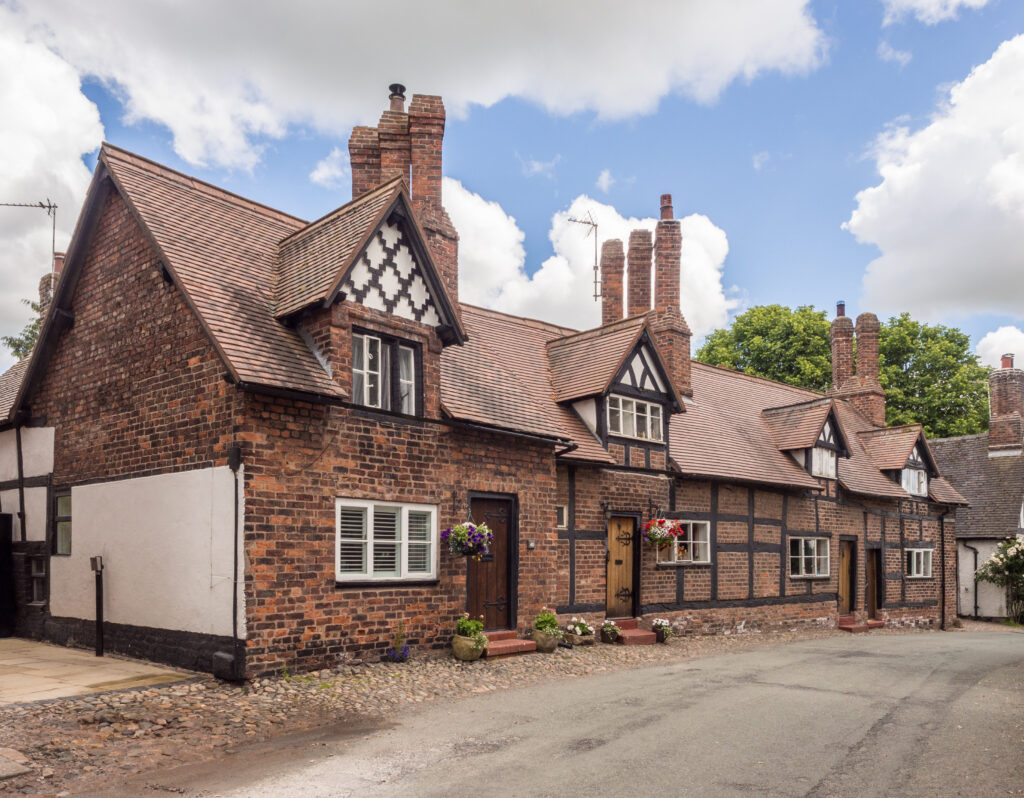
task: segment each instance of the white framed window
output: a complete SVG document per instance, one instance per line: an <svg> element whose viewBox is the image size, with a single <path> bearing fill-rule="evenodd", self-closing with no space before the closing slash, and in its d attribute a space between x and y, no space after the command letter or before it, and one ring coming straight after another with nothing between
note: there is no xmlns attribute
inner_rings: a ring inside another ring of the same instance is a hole
<svg viewBox="0 0 1024 798"><path fill-rule="evenodd" d="M830 576L830 542L828 538L797 537L790 537L790 576L794 578L803 578L826 577Z"/></svg>
<svg viewBox="0 0 1024 798"><path fill-rule="evenodd" d="M392 581L433 579L436 575L437 545L437 508L431 505L406 504L337 498L336 503L336 578L337 582L354 581Z"/></svg>
<svg viewBox="0 0 1024 798"><path fill-rule="evenodd" d="M556 506L556 528L567 528L568 522L568 507L565 505Z"/></svg>
<svg viewBox="0 0 1024 798"><path fill-rule="evenodd" d="M836 478L837 474L837 455L836 451L819 446L815 446L812 450L811 472L813 476L829 478Z"/></svg>
<svg viewBox="0 0 1024 798"><path fill-rule="evenodd" d="M710 563L710 524L706 521L678 521L682 533L665 546L658 548L657 561L662 564L702 564Z"/></svg>
<svg viewBox="0 0 1024 798"><path fill-rule="evenodd" d="M362 333L354 333L352 351L352 400L355 404L413 415L417 414L417 362L416 349L395 340Z"/></svg>
<svg viewBox="0 0 1024 798"><path fill-rule="evenodd" d="M913 578L930 578L932 575L932 549L906 549L906 576Z"/></svg>
<svg viewBox="0 0 1024 798"><path fill-rule="evenodd" d="M628 398L615 395L610 395L607 401L607 426L609 434L625 437L661 442L663 438L662 423L662 407L658 404Z"/></svg>
<svg viewBox="0 0 1024 798"><path fill-rule="evenodd" d="M928 496L928 476L925 470L917 468L903 468L901 476L901 484L904 490L913 495L920 496Z"/></svg>

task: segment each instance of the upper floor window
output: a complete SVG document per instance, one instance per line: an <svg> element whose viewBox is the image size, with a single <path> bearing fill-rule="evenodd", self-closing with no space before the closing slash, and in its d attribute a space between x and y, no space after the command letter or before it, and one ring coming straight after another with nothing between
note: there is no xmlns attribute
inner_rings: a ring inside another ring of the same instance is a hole
<svg viewBox="0 0 1024 798"><path fill-rule="evenodd" d="M838 446L830 417L824 424L816 444L812 449L811 466L811 474L818 477L837 478L837 466Z"/></svg>
<svg viewBox="0 0 1024 798"><path fill-rule="evenodd" d="M418 412L417 389L417 352L414 347L396 340L367 334L355 333L353 337L352 364L353 371L352 398L354 403L415 416Z"/></svg>
<svg viewBox="0 0 1024 798"><path fill-rule="evenodd" d="M70 491L58 494L55 498L54 520L53 553L57 555L70 555L72 544L72 499Z"/></svg>
<svg viewBox="0 0 1024 798"><path fill-rule="evenodd" d="M437 540L437 512L434 506L338 499L336 503L336 581L346 581L432 579L436 574Z"/></svg>
<svg viewBox="0 0 1024 798"><path fill-rule="evenodd" d="M904 490L913 495L922 496L928 496L928 476L925 463L918 446L915 446L901 474L901 484Z"/></svg>
<svg viewBox="0 0 1024 798"><path fill-rule="evenodd" d="M608 397L607 403L608 433L614 435L659 442L663 440L662 407L658 404L613 395Z"/></svg>

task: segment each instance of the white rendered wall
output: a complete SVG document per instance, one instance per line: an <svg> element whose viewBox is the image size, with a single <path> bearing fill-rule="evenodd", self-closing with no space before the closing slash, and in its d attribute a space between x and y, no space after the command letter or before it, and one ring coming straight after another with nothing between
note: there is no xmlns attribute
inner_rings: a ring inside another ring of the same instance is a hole
<svg viewBox="0 0 1024 798"><path fill-rule="evenodd" d="M104 620L115 623L226 636L232 635L232 558L234 543L234 474L226 466L72 487L72 555L51 557L50 612L55 616L95 620L95 582L88 558L102 554L104 563ZM244 548L239 544L238 634L244 638ZM239 531L244 527L243 475L241 468L238 475Z"/></svg>
<svg viewBox="0 0 1024 798"><path fill-rule="evenodd" d="M1005 589L986 582L974 583L974 552L965 546L965 542L961 540L958 544L958 565L960 589L959 614L970 617L974 616L975 589L978 593L978 617L1006 618ZM980 567L992 554L1000 541L984 539L979 540L973 539L966 542L978 550L978 563Z"/></svg>
<svg viewBox="0 0 1024 798"><path fill-rule="evenodd" d="M46 541L47 507L47 488L43 487L25 488L26 539L32 541ZM0 491L0 512L14 516L13 524L14 540L21 540L21 531L20 522L17 517L20 507L18 490L16 489Z"/></svg>
<svg viewBox="0 0 1024 798"><path fill-rule="evenodd" d="M23 468L25 477L44 476L52 472L53 466L54 436L54 428L42 427L21 427ZM0 482L18 479L16 433L13 428L0 432Z"/></svg>

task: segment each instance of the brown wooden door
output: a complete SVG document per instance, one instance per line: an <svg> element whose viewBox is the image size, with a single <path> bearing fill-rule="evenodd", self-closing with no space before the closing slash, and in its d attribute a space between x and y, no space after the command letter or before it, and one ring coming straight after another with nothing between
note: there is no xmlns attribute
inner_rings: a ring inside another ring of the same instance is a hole
<svg viewBox="0 0 1024 798"><path fill-rule="evenodd" d="M840 541L839 580L838 600L839 604L839 613L843 615L851 614L853 610L853 588L854 582L853 575L854 545L852 541Z"/></svg>
<svg viewBox="0 0 1024 798"><path fill-rule="evenodd" d="M608 546L606 615L611 618L634 617L634 522L632 518L612 517L608 525Z"/></svg>
<svg viewBox="0 0 1024 798"><path fill-rule="evenodd" d="M879 601L879 587L880 559L881 551L877 549L866 550L866 588L867 612L870 619L877 619Z"/></svg>
<svg viewBox="0 0 1024 798"><path fill-rule="evenodd" d="M467 610L473 618L483 617L485 630L508 629L514 627L513 606L513 580L511 570L514 520L512 499L498 498L472 498L470 505L470 517L474 524L486 523L495 536L490 553L479 562L468 558L467 581Z"/></svg>

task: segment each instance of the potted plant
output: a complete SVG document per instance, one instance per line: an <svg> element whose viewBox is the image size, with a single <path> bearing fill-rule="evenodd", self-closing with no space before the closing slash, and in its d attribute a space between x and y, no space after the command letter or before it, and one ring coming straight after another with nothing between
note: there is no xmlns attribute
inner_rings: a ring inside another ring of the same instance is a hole
<svg viewBox="0 0 1024 798"><path fill-rule="evenodd" d="M618 642L620 631L616 623L613 620L607 619L602 623L601 632L601 639L603 643L614 643Z"/></svg>
<svg viewBox="0 0 1024 798"><path fill-rule="evenodd" d="M648 521L643 527L642 534L644 541L650 545L656 547L660 547L670 543L672 539L680 534L680 527L677 521L662 518Z"/></svg>
<svg viewBox="0 0 1024 798"><path fill-rule="evenodd" d="M456 629L452 641L452 648L454 656L461 661L473 661L479 659L487 645L488 640L482 632L483 626L482 620L472 619L468 613L464 613L456 622Z"/></svg>
<svg viewBox="0 0 1024 798"><path fill-rule="evenodd" d="M586 646L593 645L596 639L594 629L585 619L581 618L573 617L570 623L566 626L565 635L565 640L575 646Z"/></svg>
<svg viewBox="0 0 1024 798"><path fill-rule="evenodd" d="M541 612L536 618L533 625L532 638L536 645L538 651L546 653L552 653L563 636L562 631L559 627L556 615L547 608L542 608Z"/></svg>
<svg viewBox="0 0 1024 798"><path fill-rule="evenodd" d="M667 643L669 639L673 636L674 632L673 628L669 620L662 618L655 618L652 623L652 630L656 633L657 641L661 643Z"/></svg>
<svg viewBox="0 0 1024 798"><path fill-rule="evenodd" d="M494 538L493 533L485 523L477 525L468 521L444 530L441 534L441 542L447 545L452 555L470 557L478 561L488 554Z"/></svg>

